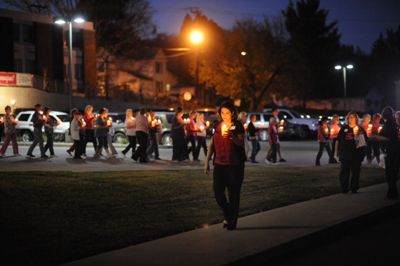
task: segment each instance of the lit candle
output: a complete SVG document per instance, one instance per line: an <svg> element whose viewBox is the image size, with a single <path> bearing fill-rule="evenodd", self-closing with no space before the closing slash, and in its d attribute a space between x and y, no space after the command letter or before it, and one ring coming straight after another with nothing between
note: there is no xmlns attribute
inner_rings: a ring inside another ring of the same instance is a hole
<svg viewBox="0 0 400 266"><path fill-rule="evenodd" d="M39 111L40 114L43 115L43 111Z"/></svg>
<svg viewBox="0 0 400 266"><path fill-rule="evenodd" d="M204 131L205 128L204 125L200 125L200 130L201 132Z"/></svg>
<svg viewBox="0 0 400 266"><path fill-rule="evenodd" d="M382 129L382 126L379 126L378 133L380 133Z"/></svg>
<svg viewBox="0 0 400 266"><path fill-rule="evenodd" d="M328 128L324 128L324 133L327 134L329 133L329 129Z"/></svg>
<svg viewBox="0 0 400 266"><path fill-rule="evenodd" d="M334 128L330 129L330 133L333 134L334 134L334 129L332 129Z"/></svg>
<svg viewBox="0 0 400 266"><path fill-rule="evenodd" d="M210 121L206 121L206 127L209 127L210 125Z"/></svg>
<svg viewBox="0 0 400 266"><path fill-rule="evenodd" d="M157 125L161 125L161 120L159 118L157 121Z"/></svg>
<svg viewBox="0 0 400 266"><path fill-rule="evenodd" d="M245 130L247 130L248 126L248 124L246 123L243 125Z"/></svg>
<svg viewBox="0 0 400 266"><path fill-rule="evenodd" d="M226 124L224 123L221 128L221 133L223 137L227 137L228 135L228 128Z"/></svg>
<svg viewBox="0 0 400 266"><path fill-rule="evenodd" d="M156 126L156 121L154 120L151 121L151 126L154 127Z"/></svg>
<svg viewBox="0 0 400 266"><path fill-rule="evenodd" d="M283 133L284 131L284 127L283 126L279 126L279 130L278 128L279 132L279 133Z"/></svg>
<svg viewBox="0 0 400 266"><path fill-rule="evenodd" d="M106 121L107 126L111 126L112 124L112 118L110 118L112 117L108 118L107 123Z"/></svg>
<svg viewBox="0 0 400 266"><path fill-rule="evenodd" d="M356 127L354 127L353 131L355 135L358 135L359 131L359 129L357 125Z"/></svg>
<svg viewBox="0 0 400 266"><path fill-rule="evenodd" d="M3 123L3 117L0 117L0 123Z"/></svg>

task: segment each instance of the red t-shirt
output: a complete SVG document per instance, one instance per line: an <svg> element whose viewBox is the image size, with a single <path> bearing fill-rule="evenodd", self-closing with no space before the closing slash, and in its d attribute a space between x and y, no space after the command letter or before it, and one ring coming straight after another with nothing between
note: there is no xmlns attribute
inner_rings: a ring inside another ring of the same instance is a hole
<svg viewBox="0 0 400 266"><path fill-rule="evenodd" d="M86 112L83 116L83 118L86 124L86 128L89 129L93 129L94 127L94 122L96 118L92 113L92 115L88 115Z"/></svg>
<svg viewBox="0 0 400 266"><path fill-rule="evenodd" d="M223 137L222 135L221 128L223 123L219 123L218 127L217 127L213 138L215 151L214 164L217 165L240 165L244 162L241 158L241 148L235 144L230 137ZM243 125L239 122L234 122L233 126L230 130L230 134L237 135L244 134L244 130Z"/></svg>
<svg viewBox="0 0 400 266"><path fill-rule="evenodd" d="M278 139L278 135L276 125L270 125L268 128L268 133L269 137L268 140L269 144L272 144L277 143Z"/></svg>

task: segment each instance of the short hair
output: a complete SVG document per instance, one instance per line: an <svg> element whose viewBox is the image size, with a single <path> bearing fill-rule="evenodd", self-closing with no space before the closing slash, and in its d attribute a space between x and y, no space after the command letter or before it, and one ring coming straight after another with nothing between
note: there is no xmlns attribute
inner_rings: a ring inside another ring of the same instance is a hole
<svg viewBox="0 0 400 266"><path fill-rule="evenodd" d="M271 111L272 112L278 111L278 106L277 108L276 106L272 108Z"/></svg>
<svg viewBox="0 0 400 266"><path fill-rule="evenodd" d="M47 113L51 110L51 108L47 106L45 107L44 108L44 113L48 114Z"/></svg>
<svg viewBox="0 0 400 266"><path fill-rule="evenodd" d="M175 113L177 114L182 112L183 111L182 107L177 107Z"/></svg>
<svg viewBox="0 0 400 266"><path fill-rule="evenodd" d="M232 114L232 121L237 120L237 110L234 104L230 101L224 101L220 106L218 110L219 115L221 116L221 112L222 108L225 108L229 110Z"/></svg>
<svg viewBox="0 0 400 266"><path fill-rule="evenodd" d="M43 106L40 104L36 104L35 107L35 109L40 108Z"/></svg>
<svg viewBox="0 0 400 266"><path fill-rule="evenodd" d="M364 119L367 117L369 117L369 119L371 119L371 115L369 113L365 113L363 116L363 120Z"/></svg>
<svg viewBox="0 0 400 266"><path fill-rule="evenodd" d="M5 105L5 111L8 111L6 110L11 109L11 106L7 105L6 107Z"/></svg>
<svg viewBox="0 0 400 266"><path fill-rule="evenodd" d="M256 116L255 114L251 114L250 117L250 121L253 117L257 117Z"/></svg>
<svg viewBox="0 0 400 266"><path fill-rule="evenodd" d="M99 111L99 113L100 115L106 112L108 112L108 109L106 108L101 108Z"/></svg>
<svg viewBox="0 0 400 266"><path fill-rule="evenodd" d="M375 113L374 115L373 113L372 119L373 121L379 118L380 120L381 118L381 114L377 113Z"/></svg>
<svg viewBox="0 0 400 266"><path fill-rule="evenodd" d="M196 111L192 110L190 113L190 115L196 114Z"/></svg>
<svg viewBox="0 0 400 266"><path fill-rule="evenodd" d="M276 123L276 120L274 116L272 116L271 118L270 116L269 122L270 124L275 123Z"/></svg>
<svg viewBox="0 0 400 266"><path fill-rule="evenodd" d="M382 118L386 120L393 120L394 118L394 111L392 107L388 106L386 106L382 111Z"/></svg>

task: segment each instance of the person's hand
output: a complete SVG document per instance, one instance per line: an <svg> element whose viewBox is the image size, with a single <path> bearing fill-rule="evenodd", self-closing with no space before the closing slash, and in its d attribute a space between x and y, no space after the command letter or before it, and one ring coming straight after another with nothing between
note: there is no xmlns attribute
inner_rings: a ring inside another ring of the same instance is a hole
<svg viewBox="0 0 400 266"><path fill-rule="evenodd" d="M209 162L206 158L204 169L204 173L207 174L209 174L210 170L210 167Z"/></svg>

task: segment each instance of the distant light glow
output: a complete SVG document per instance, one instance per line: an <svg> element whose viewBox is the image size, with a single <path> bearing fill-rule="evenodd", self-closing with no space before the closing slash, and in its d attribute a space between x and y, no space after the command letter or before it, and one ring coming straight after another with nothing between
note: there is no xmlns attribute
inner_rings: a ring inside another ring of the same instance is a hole
<svg viewBox="0 0 400 266"><path fill-rule="evenodd" d="M342 66L338 65L337 66L336 64L335 69L338 70L342 69Z"/></svg>
<svg viewBox="0 0 400 266"><path fill-rule="evenodd" d="M345 67L348 69L353 69L355 67L351 64L350 64Z"/></svg>
<svg viewBox="0 0 400 266"><path fill-rule="evenodd" d="M198 45L202 43L204 39L204 36L202 32L198 30L194 30L196 31L191 32L190 37L191 42L196 45Z"/></svg>
<svg viewBox="0 0 400 266"><path fill-rule="evenodd" d="M13 98L10 102L11 105L15 105L16 104L16 100L14 99Z"/></svg>
<svg viewBox="0 0 400 266"><path fill-rule="evenodd" d="M81 17L76 17L73 21L76 23L81 24L85 22L85 21L86 20Z"/></svg>
<svg viewBox="0 0 400 266"><path fill-rule="evenodd" d="M241 54L242 56L246 56L247 54L247 52L246 51L242 51Z"/></svg>
<svg viewBox="0 0 400 266"><path fill-rule="evenodd" d="M63 19L59 18L54 21L54 23L58 25L63 25L67 22Z"/></svg>

